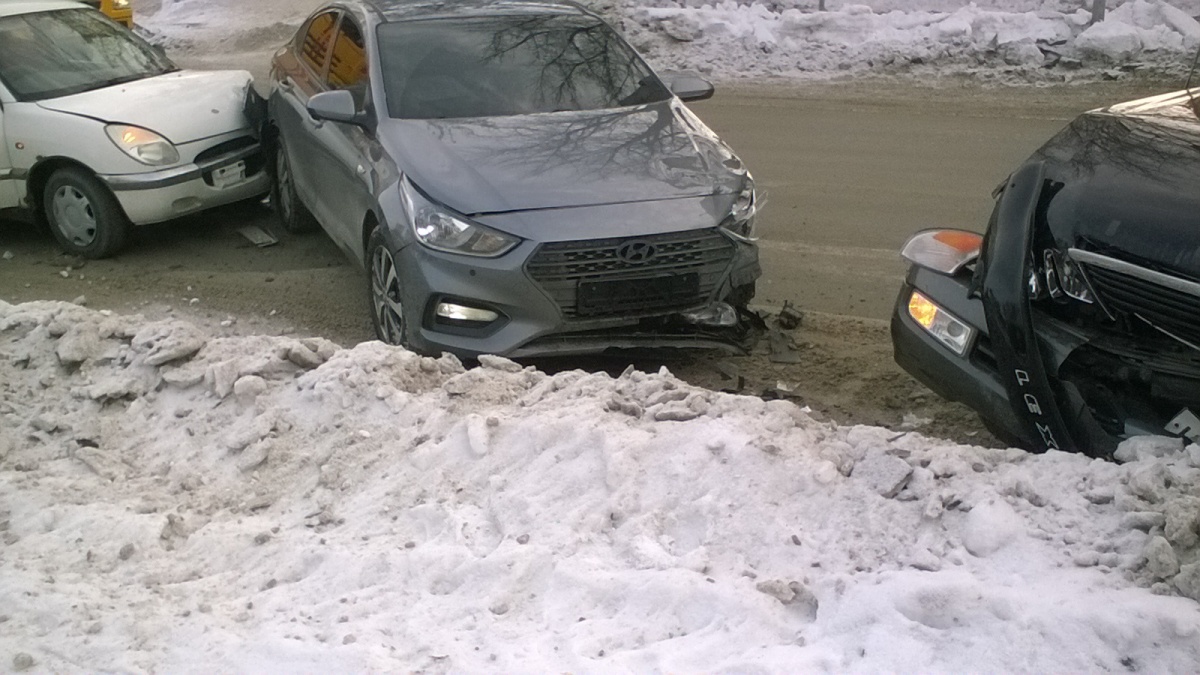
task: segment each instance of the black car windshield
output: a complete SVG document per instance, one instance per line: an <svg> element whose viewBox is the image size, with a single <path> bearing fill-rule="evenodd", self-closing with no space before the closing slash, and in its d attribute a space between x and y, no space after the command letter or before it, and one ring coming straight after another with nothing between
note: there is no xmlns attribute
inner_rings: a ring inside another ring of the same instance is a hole
<svg viewBox="0 0 1200 675"><path fill-rule="evenodd" d="M419 20L384 24L377 30L383 77L389 113L393 118L424 119L503 116L548 112L605 109L665 100L671 95L638 56L605 24L591 17L554 15Z"/></svg>
<svg viewBox="0 0 1200 675"><path fill-rule="evenodd" d="M73 94L140 79L177 70L169 60L124 28L112 23L95 10L82 8L23 14L0 18L0 79L19 101L35 101Z"/></svg>

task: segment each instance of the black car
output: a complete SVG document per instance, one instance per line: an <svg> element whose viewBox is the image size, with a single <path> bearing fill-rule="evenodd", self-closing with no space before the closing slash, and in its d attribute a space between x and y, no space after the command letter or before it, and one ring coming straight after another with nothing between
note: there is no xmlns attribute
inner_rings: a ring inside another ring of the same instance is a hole
<svg viewBox="0 0 1200 675"><path fill-rule="evenodd" d="M906 243L903 256L912 263L896 305L891 325L896 362L939 395L973 407L999 439L1037 451L1055 449L1108 457L1123 438L1142 434L1175 435L1200 442L1200 202L1200 88L1101 108L1080 116L1035 153L998 188L995 207L985 235L953 230L921 231Z"/></svg>

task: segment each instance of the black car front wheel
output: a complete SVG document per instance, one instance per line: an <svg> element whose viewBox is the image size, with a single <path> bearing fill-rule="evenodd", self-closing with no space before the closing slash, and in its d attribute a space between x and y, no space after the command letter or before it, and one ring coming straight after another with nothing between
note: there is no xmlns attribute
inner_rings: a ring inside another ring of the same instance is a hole
<svg viewBox="0 0 1200 675"><path fill-rule="evenodd" d="M68 253L92 259L104 258L112 255L123 247L129 234L130 224L124 212L114 196L95 176L80 167L67 167L55 171L46 183L42 196L44 212L51 231L62 248Z"/></svg>
<svg viewBox="0 0 1200 675"><path fill-rule="evenodd" d="M292 168L283 139L276 134L272 160L273 176L271 198L280 224L285 231L295 233L311 231L316 228L316 220L312 214L299 199L296 189Z"/></svg>
<svg viewBox="0 0 1200 675"><path fill-rule="evenodd" d="M393 255L379 227L370 233L367 246L367 268L369 283L369 295L373 323L377 337L382 341L392 345L407 346L406 326L403 304L403 289Z"/></svg>

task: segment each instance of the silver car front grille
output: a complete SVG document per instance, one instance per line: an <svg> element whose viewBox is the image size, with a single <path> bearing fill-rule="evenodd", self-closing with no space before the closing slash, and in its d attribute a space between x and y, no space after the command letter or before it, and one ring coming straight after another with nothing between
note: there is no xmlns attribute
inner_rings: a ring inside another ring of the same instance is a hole
<svg viewBox="0 0 1200 675"><path fill-rule="evenodd" d="M735 249L733 243L716 229L636 237L548 243L541 245L526 265L526 271L554 300L568 319L650 315L690 309L710 302L732 260Z"/></svg>

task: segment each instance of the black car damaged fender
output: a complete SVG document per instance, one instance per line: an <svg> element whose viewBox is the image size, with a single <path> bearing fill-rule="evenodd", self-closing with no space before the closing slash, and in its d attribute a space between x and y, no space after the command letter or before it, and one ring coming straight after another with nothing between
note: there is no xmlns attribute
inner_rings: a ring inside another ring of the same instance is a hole
<svg viewBox="0 0 1200 675"><path fill-rule="evenodd" d="M940 395L972 406L1000 439L1038 451L1057 449L1107 457L1126 436L1158 433L1200 440L1200 273L1200 119L1193 89L1084 113L1042 147L1001 185L986 235L955 231L925 231L912 237L903 254L912 263L891 320L895 359L901 366Z"/></svg>

